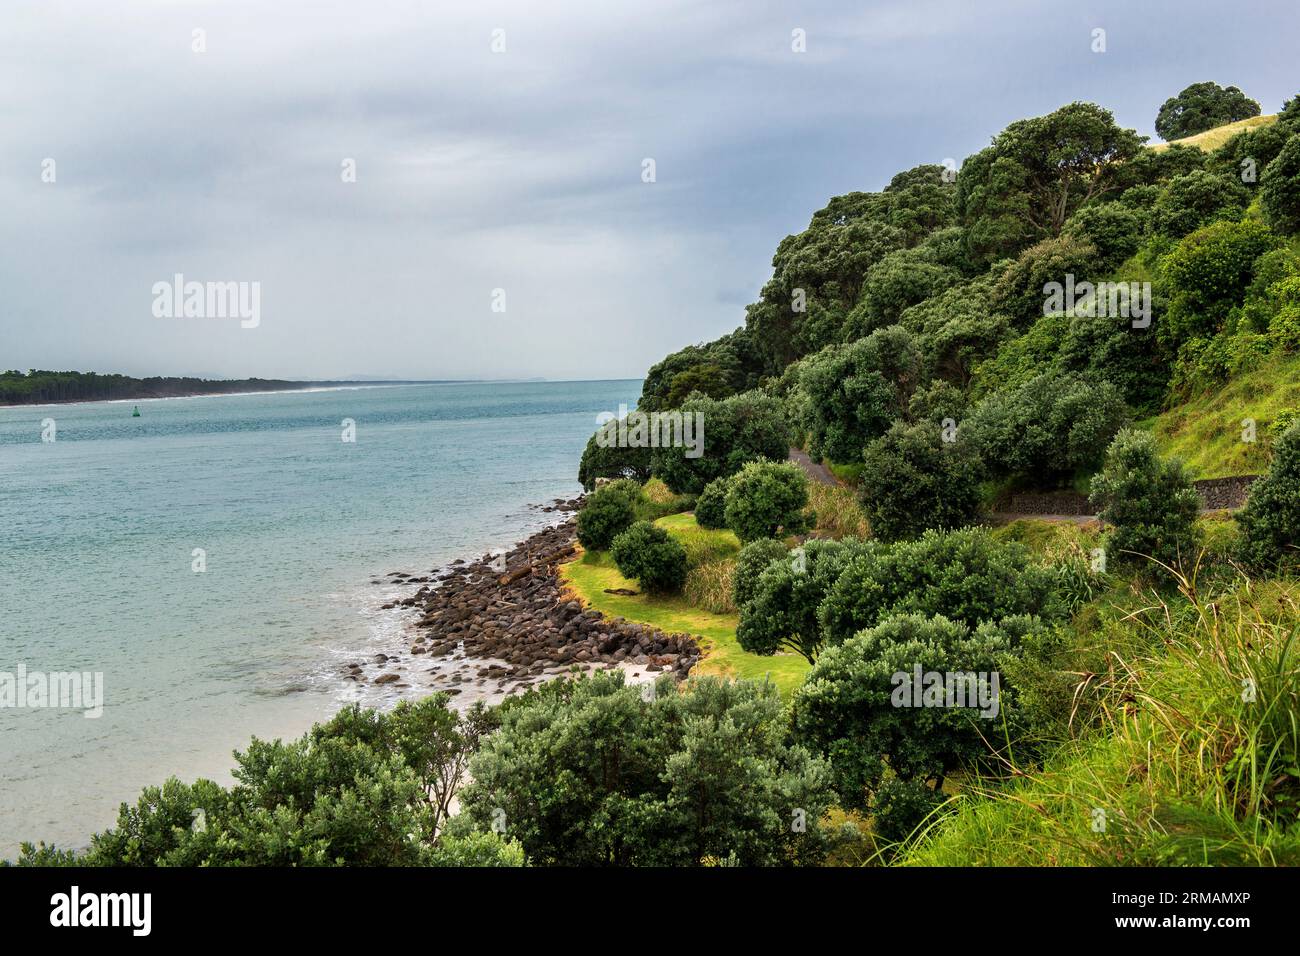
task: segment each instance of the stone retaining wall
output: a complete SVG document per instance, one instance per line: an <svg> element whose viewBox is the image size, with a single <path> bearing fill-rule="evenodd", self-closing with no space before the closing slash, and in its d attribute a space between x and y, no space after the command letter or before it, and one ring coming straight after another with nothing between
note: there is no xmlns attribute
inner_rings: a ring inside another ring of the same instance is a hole
<svg viewBox="0 0 1300 956"><path fill-rule="evenodd" d="M1036 515L1093 515L1096 511L1085 496L1075 491L1057 491L1059 492L1014 494L998 504L997 511L1015 514ZM1244 505L1251 486L1259 476L1247 475L1194 481L1194 486L1200 497L1202 510L1235 509Z"/></svg>

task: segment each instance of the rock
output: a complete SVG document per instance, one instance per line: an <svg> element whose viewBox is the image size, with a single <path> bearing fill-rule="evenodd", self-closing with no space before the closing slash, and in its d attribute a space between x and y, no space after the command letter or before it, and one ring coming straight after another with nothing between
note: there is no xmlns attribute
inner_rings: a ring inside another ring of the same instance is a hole
<svg viewBox="0 0 1300 956"><path fill-rule="evenodd" d="M386 673L374 679L374 684L378 685L383 684L387 684L399 681L401 679L399 675L392 673Z"/></svg>

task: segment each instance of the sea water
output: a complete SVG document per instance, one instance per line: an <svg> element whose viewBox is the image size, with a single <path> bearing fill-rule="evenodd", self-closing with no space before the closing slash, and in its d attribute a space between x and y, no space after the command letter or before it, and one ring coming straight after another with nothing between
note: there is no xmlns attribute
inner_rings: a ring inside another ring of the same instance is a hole
<svg viewBox="0 0 1300 956"><path fill-rule="evenodd" d="M281 393L0 408L0 673L61 671L103 675L103 714L92 719L76 708L0 707L0 858L13 857L19 841L42 839L75 848L115 821L118 804L171 776L228 781L233 752L252 737L295 737L357 695L340 668L410 624L411 611L381 611L380 604L414 591L388 583L389 571L423 575L457 557L475 557L516 542L554 518L536 506L578 493L577 464L599 414L636 401L641 382L462 383L334 389Z"/></svg>

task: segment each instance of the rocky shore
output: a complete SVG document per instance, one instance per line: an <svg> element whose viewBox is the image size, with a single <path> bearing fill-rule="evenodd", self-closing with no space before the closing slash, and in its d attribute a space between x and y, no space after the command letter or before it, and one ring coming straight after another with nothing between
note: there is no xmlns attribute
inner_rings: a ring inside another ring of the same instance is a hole
<svg viewBox="0 0 1300 956"><path fill-rule="evenodd" d="M664 671L683 679L701 655L693 636L667 633L620 618L609 620L565 592L557 570L578 553L574 514L581 505L581 498L556 501L540 510L568 515L567 519L534 534L505 553L484 555L470 563L460 559L427 575L398 570L389 574L389 583L416 587L414 594L385 604L383 608L410 608L415 615L406 648L396 654L377 654L370 660L349 662L343 670L346 680L404 691L441 692L491 700L575 670L622 667L632 679L651 680Z"/></svg>

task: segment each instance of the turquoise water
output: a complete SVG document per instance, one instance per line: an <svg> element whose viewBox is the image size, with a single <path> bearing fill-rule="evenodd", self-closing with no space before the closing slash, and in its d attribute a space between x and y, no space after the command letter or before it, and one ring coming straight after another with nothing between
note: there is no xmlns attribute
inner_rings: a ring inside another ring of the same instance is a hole
<svg viewBox="0 0 1300 956"><path fill-rule="evenodd" d="M577 462L600 412L635 403L640 382L446 384L0 409L0 670L103 672L105 710L97 720L70 709L0 708L0 856L11 856L20 840L43 839L77 847L115 819L117 804L169 776L227 778L231 751L257 736L295 736L357 693L340 679L339 664L391 637L403 614L377 609L395 591L373 581L393 570L424 573L458 556L476 556L513 543L554 518L530 506L578 493ZM40 441L44 419L54 419L55 442ZM342 441L344 418L355 421L355 442ZM194 571L195 548L205 552L206 571Z"/></svg>

